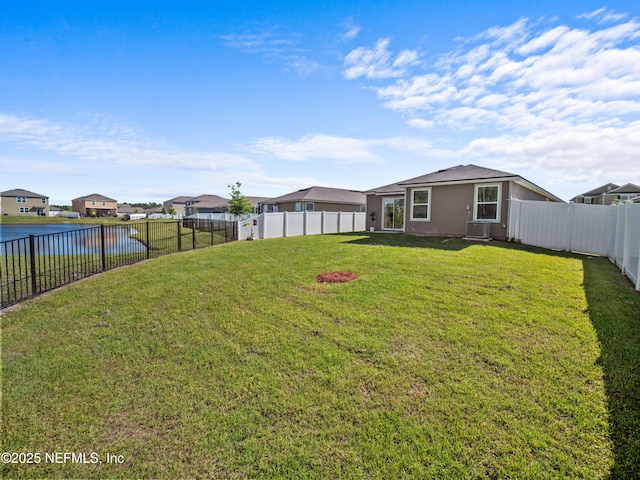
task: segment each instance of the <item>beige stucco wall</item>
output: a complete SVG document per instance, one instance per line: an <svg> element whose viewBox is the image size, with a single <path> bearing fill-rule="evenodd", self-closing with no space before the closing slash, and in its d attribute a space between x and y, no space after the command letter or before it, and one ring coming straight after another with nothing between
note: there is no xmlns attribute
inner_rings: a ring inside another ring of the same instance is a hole
<svg viewBox="0 0 640 480"><path fill-rule="evenodd" d="M367 230L373 226L375 230L381 229L382 209L382 200L383 196L369 194L366 198L366 208L367 212L366 221L366 226ZM373 211L376 216L375 222L372 222L370 216Z"/></svg>
<svg viewBox="0 0 640 480"><path fill-rule="evenodd" d="M105 205L102 204L102 200L96 200L93 206L91 200L72 200L72 208L74 212L78 212L82 215L87 215L91 209L95 209L99 216L103 211L110 210L114 216L117 212L117 202L105 201Z"/></svg>
<svg viewBox="0 0 640 480"><path fill-rule="evenodd" d="M42 208L44 217L49 215L49 202L47 197L26 197L26 203L18 203L16 197L3 197L0 199L1 205L1 209L2 215L17 216L37 216L37 210ZM20 208L27 208L29 212L20 212ZM45 203L42 203L42 198L45 198Z"/></svg>
<svg viewBox="0 0 640 480"><path fill-rule="evenodd" d="M523 200L546 201L546 197L533 191L526 188L512 181L512 197L516 199Z"/></svg>
<svg viewBox="0 0 640 480"><path fill-rule="evenodd" d="M473 220L475 184L462 184L458 185L431 186L431 216L430 221L411 221L410 202L411 194L409 189L407 193L407 203L405 211L405 233L415 235L463 237L465 233L466 222ZM492 182L490 183L479 183L479 185L492 185L498 183L502 184L501 191L500 221L491 224L491 236L496 239L506 239L506 229L508 209L509 182Z"/></svg>

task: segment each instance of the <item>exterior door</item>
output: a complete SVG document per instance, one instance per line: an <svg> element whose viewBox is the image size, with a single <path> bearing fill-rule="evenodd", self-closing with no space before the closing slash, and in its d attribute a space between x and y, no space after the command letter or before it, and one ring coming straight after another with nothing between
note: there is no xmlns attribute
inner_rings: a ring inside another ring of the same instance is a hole
<svg viewBox="0 0 640 480"><path fill-rule="evenodd" d="M403 230L404 226L404 197L385 197L383 200L383 229L394 230Z"/></svg>

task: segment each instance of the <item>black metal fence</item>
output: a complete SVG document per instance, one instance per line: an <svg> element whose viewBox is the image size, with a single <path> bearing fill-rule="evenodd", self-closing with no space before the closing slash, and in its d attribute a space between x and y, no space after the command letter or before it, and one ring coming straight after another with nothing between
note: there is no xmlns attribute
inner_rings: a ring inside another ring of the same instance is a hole
<svg viewBox="0 0 640 480"><path fill-rule="evenodd" d="M39 294L98 273L151 258L237 240L237 223L217 220L183 219L178 221L160 222L139 222L80 228L76 230L27 237L0 242L0 309Z"/></svg>

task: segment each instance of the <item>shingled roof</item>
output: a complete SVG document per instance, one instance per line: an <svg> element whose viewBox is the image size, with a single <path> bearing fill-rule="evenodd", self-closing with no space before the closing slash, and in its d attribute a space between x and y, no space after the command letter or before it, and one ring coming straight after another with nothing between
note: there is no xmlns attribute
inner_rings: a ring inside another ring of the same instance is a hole
<svg viewBox="0 0 640 480"><path fill-rule="evenodd" d="M519 176L512 173L491 169L470 164L471 165L459 165L402 181L397 185L406 186L420 184L454 182L459 182L489 179L508 178L518 178Z"/></svg>
<svg viewBox="0 0 640 480"><path fill-rule="evenodd" d="M264 203L278 203L304 201L311 202L343 203L350 204L360 204L364 205L366 202L366 195L361 191L325 187L313 186L308 188L299 190L279 197L269 199Z"/></svg>
<svg viewBox="0 0 640 480"><path fill-rule="evenodd" d="M27 190L19 189L7 190L9 191L0 192L0 196L7 197L17 197L38 198L49 198L48 196L39 194Z"/></svg>

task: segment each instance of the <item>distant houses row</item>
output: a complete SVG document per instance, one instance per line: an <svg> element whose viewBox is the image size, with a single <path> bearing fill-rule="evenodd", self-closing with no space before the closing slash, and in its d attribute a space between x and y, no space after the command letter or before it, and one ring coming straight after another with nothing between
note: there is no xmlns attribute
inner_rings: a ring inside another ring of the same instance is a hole
<svg viewBox="0 0 640 480"><path fill-rule="evenodd" d="M77 215L85 217L107 217L158 214L162 211L180 217L202 214L217 214L229 212L230 200L217 195L207 194L194 197L190 196L181 196L165 201L164 206L150 211L145 211L103 195L96 193L71 200L71 208ZM360 191L314 186L275 198L247 196L254 213L288 211L366 211L366 195ZM0 215L21 216L55 216L61 210L49 205L49 196L22 189L14 189L0 193Z"/></svg>
<svg viewBox="0 0 640 480"><path fill-rule="evenodd" d="M508 226L508 207L510 199L562 202L560 198L516 174L473 165L460 165L365 191L361 191L313 186L275 198L247 197L255 213L288 212L367 212L367 225L368 229L399 231L416 235L461 236L465 235L470 223L481 222L494 239L505 239ZM216 195L201 195L196 197L182 196L165 201L163 209L165 213L181 217L197 214L223 214L229 211L230 200ZM0 192L0 210L2 215L50 215L48 197L21 189ZM607 205L623 201L640 202L640 187L631 183L621 186L610 183L570 199L575 203ZM127 214L134 218L130 207L102 195L94 194L72 200L72 210L81 216L114 216Z"/></svg>

